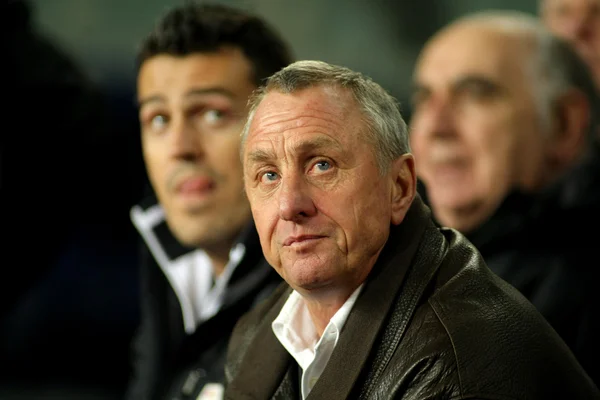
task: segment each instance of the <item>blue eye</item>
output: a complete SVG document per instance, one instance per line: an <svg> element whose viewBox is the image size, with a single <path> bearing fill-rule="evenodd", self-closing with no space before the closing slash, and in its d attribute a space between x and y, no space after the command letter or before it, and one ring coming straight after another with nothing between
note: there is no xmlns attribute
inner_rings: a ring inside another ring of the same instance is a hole
<svg viewBox="0 0 600 400"><path fill-rule="evenodd" d="M261 181L273 182L273 181L277 180L278 176L277 172L269 171L267 172L263 173L261 177Z"/></svg>
<svg viewBox="0 0 600 400"><path fill-rule="evenodd" d="M331 164L329 162L325 161L320 161L315 164L320 171L326 171L331 168Z"/></svg>

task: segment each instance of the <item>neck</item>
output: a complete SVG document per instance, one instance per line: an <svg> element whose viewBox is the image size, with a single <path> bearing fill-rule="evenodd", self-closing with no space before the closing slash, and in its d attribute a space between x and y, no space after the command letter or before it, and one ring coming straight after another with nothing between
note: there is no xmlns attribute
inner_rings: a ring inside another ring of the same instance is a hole
<svg viewBox="0 0 600 400"><path fill-rule="evenodd" d="M231 242L226 245L220 246L219 247L205 248L204 249L208 256L211 261L214 274L218 277L224 272L226 266L229 261L229 255L231 248Z"/></svg>
<svg viewBox="0 0 600 400"><path fill-rule="evenodd" d="M324 298L317 299L309 297L304 297L305 302L310 315L319 337L321 337L331 319L352 294L353 290L349 292L339 293L335 295Z"/></svg>
<svg viewBox="0 0 600 400"><path fill-rule="evenodd" d="M499 204L488 202L480 202L459 208L439 208L435 209L434 214L437 221L443 226L455 229L463 233L467 233L473 231L493 215L499 205Z"/></svg>
<svg viewBox="0 0 600 400"><path fill-rule="evenodd" d="M302 296L304 300L318 334L320 338L331 319L360 285L366 280L377 260L384 246L383 245L368 257L357 263L359 265L364 265L364 267L355 269L355 273L334 284L330 284L319 288L307 289L295 288Z"/></svg>

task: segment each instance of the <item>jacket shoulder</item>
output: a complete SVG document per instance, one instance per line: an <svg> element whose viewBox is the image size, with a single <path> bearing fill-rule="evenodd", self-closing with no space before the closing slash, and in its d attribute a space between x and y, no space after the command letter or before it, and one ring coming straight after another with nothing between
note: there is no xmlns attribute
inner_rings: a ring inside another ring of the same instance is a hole
<svg viewBox="0 0 600 400"><path fill-rule="evenodd" d="M498 396L517 399L524 398L589 398L591 393L598 392L565 344L531 303L515 289L490 271L475 248L459 233L447 229L445 234L450 244L448 253L440 269L437 286L428 303L445 332L452 349L462 394L484 396Z"/></svg>
<svg viewBox="0 0 600 400"><path fill-rule="evenodd" d="M248 312L241 317L236 324L228 344L225 372L226 382L230 382L236 374L245 353L260 327L264 324L270 324L272 321L267 318L267 316L280 309L292 290L286 282L282 282L274 291L270 296L260 302Z"/></svg>

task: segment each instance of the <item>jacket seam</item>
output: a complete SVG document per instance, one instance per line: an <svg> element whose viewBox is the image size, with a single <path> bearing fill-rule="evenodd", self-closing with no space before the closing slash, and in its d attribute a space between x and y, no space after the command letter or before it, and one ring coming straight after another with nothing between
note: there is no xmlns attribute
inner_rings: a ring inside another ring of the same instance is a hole
<svg viewBox="0 0 600 400"><path fill-rule="evenodd" d="M456 349L452 336L449 331L447 327L441 317L441 309L439 313L435 306L439 303L435 300L431 298L428 301L432 309L438 320L444 329L449 340L451 344L454 356L457 369L458 380L461 399L464 393L463 386L463 380L461 374L461 370L459 364L458 357Z"/></svg>
<svg viewBox="0 0 600 400"><path fill-rule="evenodd" d="M451 400L483 399L490 400L518 400L517 398L506 396L490 395L483 393L472 393L470 394L464 393L462 375L459 366L458 357L455 344L446 325L445 325L441 316L442 313L440 304L436 300L429 298L429 303L438 320L444 329L451 343L457 367L460 395L451 397ZM436 309L436 304L440 309Z"/></svg>

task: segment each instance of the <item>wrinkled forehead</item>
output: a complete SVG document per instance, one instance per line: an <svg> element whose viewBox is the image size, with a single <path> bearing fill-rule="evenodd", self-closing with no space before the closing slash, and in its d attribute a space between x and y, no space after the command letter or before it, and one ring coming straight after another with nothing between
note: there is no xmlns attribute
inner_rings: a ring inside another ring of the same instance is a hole
<svg viewBox="0 0 600 400"><path fill-rule="evenodd" d="M256 109L256 115L259 116L263 114L274 114L280 112L286 112L295 111L311 113L321 111L330 114L336 113L341 117L353 110L355 106L352 95L349 90L338 86L326 85L317 85L293 91L289 93L274 89L266 93Z"/></svg>
<svg viewBox="0 0 600 400"><path fill-rule="evenodd" d="M327 130L336 130L346 123L351 116L357 113L358 109L353 97L346 89L334 87L316 86L289 93L285 93L275 90L267 93L256 108L249 127L248 140L256 136L272 133L283 132L290 129L314 126L316 128Z"/></svg>
<svg viewBox="0 0 600 400"><path fill-rule="evenodd" d="M352 96L344 88L340 90L320 87L299 90L292 93L268 92L256 109L251 121L242 150L242 157L250 151L267 143L273 144L285 142L286 147L293 147L305 141L324 143L324 138L328 138L342 147L351 146L358 138L358 132L366 127L363 121L362 114Z"/></svg>

